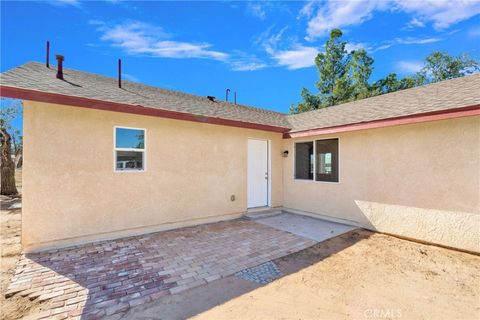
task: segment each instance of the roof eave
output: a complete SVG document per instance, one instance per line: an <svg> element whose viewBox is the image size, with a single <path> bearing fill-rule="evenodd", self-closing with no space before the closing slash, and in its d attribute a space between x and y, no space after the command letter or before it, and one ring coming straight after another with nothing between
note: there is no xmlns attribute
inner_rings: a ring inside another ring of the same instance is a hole
<svg viewBox="0 0 480 320"><path fill-rule="evenodd" d="M2 85L0 85L0 96L3 97L50 103L100 110L151 116L188 121L244 128L283 133L288 132L290 128L229 119L198 115L187 113L138 105L127 104L109 101L60 94Z"/></svg>
<svg viewBox="0 0 480 320"><path fill-rule="evenodd" d="M339 133L387 127L426 122L457 118L471 116L480 115L480 104L473 105L450 109L438 111L422 113L411 115L377 120L329 127L317 128L286 132L282 135L284 139L314 136Z"/></svg>

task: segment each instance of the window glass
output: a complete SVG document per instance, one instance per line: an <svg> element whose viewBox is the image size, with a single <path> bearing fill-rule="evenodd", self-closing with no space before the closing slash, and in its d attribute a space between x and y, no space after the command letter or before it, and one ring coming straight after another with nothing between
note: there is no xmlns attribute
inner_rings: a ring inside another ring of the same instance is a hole
<svg viewBox="0 0 480 320"><path fill-rule="evenodd" d="M323 181L338 182L338 139L330 139L326 140L316 140L316 181Z"/></svg>
<svg viewBox="0 0 480 320"><path fill-rule="evenodd" d="M145 130L141 129L119 128L115 128L115 171L143 171L145 168Z"/></svg>
<svg viewBox="0 0 480 320"><path fill-rule="evenodd" d="M313 162L314 164L313 157L313 142L304 142L300 143L295 143L295 179L302 179L313 180Z"/></svg>
<svg viewBox="0 0 480 320"><path fill-rule="evenodd" d="M116 169L119 170L143 170L143 152L129 151L116 151Z"/></svg>
<svg viewBox="0 0 480 320"><path fill-rule="evenodd" d="M144 130L136 129L120 128L116 128L116 148L140 149L144 149Z"/></svg>

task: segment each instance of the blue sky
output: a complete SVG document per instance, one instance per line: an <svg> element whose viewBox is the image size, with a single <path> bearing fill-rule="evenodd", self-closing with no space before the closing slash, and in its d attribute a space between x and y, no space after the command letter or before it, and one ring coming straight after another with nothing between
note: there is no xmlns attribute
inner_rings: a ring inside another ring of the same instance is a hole
<svg viewBox="0 0 480 320"><path fill-rule="evenodd" d="M329 31L336 26L344 30L344 37L349 43L349 49L365 48L375 60L374 80L394 71L403 76L418 70L424 57L433 50L440 50L455 55L466 52L478 59L480 52L480 1L389 0L294 2L256 2L252 1L234 2L225 1L213 2L142 2L108 1L101 2L57 1L1 2L1 72L31 60L45 61L45 40L51 40L52 55L60 53L65 55L65 67L116 77L117 58L123 58L124 78L157 86L205 96L211 95L224 99L226 87L238 92L238 102L288 113L289 104L299 102L301 87L313 89L318 77L313 61L317 52L321 51Z"/></svg>

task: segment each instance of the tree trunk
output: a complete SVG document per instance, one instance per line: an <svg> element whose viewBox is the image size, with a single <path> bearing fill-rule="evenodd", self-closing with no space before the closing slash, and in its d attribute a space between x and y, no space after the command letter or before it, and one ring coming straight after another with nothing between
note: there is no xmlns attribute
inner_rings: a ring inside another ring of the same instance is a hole
<svg viewBox="0 0 480 320"><path fill-rule="evenodd" d="M2 140L0 151L1 155L0 156L1 186L0 195L17 195L18 193L15 183L15 164L11 156L11 137L8 133L5 128L0 128L0 132Z"/></svg>
<svg viewBox="0 0 480 320"><path fill-rule="evenodd" d="M16 169L18 169L22 167L23 161L23 150L20 146L15 152L15 156L14 163Z"/></svg>

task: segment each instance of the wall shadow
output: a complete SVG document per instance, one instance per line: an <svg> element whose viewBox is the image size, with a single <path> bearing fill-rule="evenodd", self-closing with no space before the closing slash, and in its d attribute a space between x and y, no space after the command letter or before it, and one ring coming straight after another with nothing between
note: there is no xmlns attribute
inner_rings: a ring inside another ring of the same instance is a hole
<svg viewBox="0 0 480 320"><path fill-rule="evenodd" d="M159 247L159 241L168 239L163 237L182 237L181 230L170 231L95 243L36 253L27 254L17 266L19 285L8 289L7 296L20 295L33 299L44 299L43 308L53 316L81 317L81 319L98 319L114 314L123 313L127 316L135 314L135 306L151 311L151 316L146 315L141 318L158 319L160 311L163 319L181 319L200 313L257 288L259 285L230 276L171 296L169 289L178 286L180 280L171 278L171 272L161 267L164 253ZM288 268L284 267L282 271L285 275L295 272L320 261L368 237L369 233L358 229L317 244L312 247L277 260L281 266L288 260L296 263L290 263ZM199 233L211 230L206 227L200 227ZM33 289L36 287L45 288L37 293ZM22 277L28 281L22 283Z"/></svg>
<svg viewBox="0 0 480 320"><path fill-rule="evenodd" d="M232 275L178 294L164 297L155 301L130 309L123 314L122 319L140 319L144 320L163 319L185 319L196 316L222 304L253 291L264 286L256 283L238 278ZM281 278L288 276L308 267L320 262L329 257L336 254L360 241L368 239L373 233L363 229L356 229L330 239L321 242L301 251L273 260L279 267L283 274Z"/></svg>

